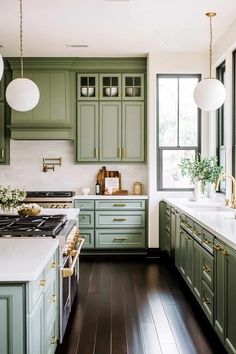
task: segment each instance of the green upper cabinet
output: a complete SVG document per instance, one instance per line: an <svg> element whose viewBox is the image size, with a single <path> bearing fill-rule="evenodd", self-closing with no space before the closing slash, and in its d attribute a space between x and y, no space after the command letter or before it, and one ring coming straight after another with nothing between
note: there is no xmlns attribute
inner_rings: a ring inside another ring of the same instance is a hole
<svg viewBox="0 0 236 354"><path fill-rule="evenodd" d="M0 102L0 163L4 163L5 162L6 154L6 140L5 123L5 106L4 102Z"/></svg>
<svg viewBox="0 0 236 354"><path fill-rule="evenodd" d="M121 75L119 74L100 74L100 99L103 100L121 100Z"/></svg>
<svg viewBox="0 0 236 354"><path fill-rule="evenodd" d="M128 101L122 103L122 161L131 162L136 162L144 161L144 102L136 102Z"/></svg>
<svg viewBox="0 0 236 354"><path fill-rule="evenodd" d="M3 73L2 79L0 81L0 101L4 101L5 95L5 80L4 75Z"/></svg>
<svg viewBox="0 0 236 354"><path fill-rule="evenodd" d="M0 82L0 164L9 164L10 158L10 132L6 126L7 123L9 119L10 113L8 108L5 103L5 84L8 78L9 72L7 69L5 69L2 78Z"/></svg>
<svg viewBox="0 0 236 354"><path fill-rule="evenodd" d="M100 156L100 161L121 161L121 102L101 102L100 105L100 152L99 150Z"/></svg>
<svg viewBox="0 0 236 354"><path fill-rule="evenodd" d="M80 100L97 100L99 96L98 79L98 74L78 74L77 77L77 99Z"/></svg>
<svg viewBox="0 0 236 354"><path fill-rule="evenodd" d="M66 70L45 70L25 70L25 76L36 83L40 92L40 97L38 105L30 111L26 112L21 112L12 110L11 121L11 137L17 139L70 139L70 133L71 124L70 109L69 84L69 72ZM18 72L14 72L14 77L18 77Z"/></svg>
<svg viewBox="0 0 236 354"><path fill-rule="evenodd" d="M125 100L144 100L144 75L142 74L123 74L122 77L122 99Z"/></svg>
<svg viewBox="0 0 236 354"><path fill-rule="evenodd" d="M83 162L97 162L99 158L98 141L99 122L98 117L98 102L95 101L91 102L85 101L80 101L77 105L77 160Z"/></svg>

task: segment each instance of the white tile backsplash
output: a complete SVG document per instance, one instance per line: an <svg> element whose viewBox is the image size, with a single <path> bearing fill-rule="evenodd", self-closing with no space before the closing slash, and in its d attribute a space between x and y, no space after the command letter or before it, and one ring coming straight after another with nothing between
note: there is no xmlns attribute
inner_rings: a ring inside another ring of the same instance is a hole
<svg viewBox="0 0 236 354"><path fill-rule="evenodd" d="M133 183L137 181L142 182L144 187L143 193L147 193L147 164L74 164L74 152L75 148L72 141L52 140L54 141L18 140L11 140L10 150L11 152L10 161L10 165L0 165L0 185L9 185L13 187L25 188L27 190L74 190L77 194L81 192L81 188L86 187L91 187L91 194L94 194L96 180L96 176L100 168L105 165L108 170L120 171L121 175L122 189L127 189L131 194L133 189ZM42 172L42 163L43 157L50 158L55 158L62 157L62 167L55 166L55 173L51 169L47 172Z"/></svg>

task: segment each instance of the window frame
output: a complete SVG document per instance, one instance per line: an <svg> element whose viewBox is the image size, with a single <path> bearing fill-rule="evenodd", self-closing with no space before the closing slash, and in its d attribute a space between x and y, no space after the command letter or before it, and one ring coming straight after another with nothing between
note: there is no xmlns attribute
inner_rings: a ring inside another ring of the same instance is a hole
<svg viewBox="0 0 236 354"><path fill-rule="evenodd" d="M173 150L177 151L190 150L194 150L196 154L201 152L201 110L197 107L197 131L198 133L197 146L159 146L159 108L158 110L159 104L159 91L158 78L175 78L179 79L184 78L197 78L199 83L201 79L201 74L180 74L174 73L176 74L156 74L156 90L157 94L156 96L157 118L157 123L156 138L157 148L156 146L157 152L157 191L192 191L194 188L163 188L162 172L163 170L163 159L162 157L163 151ZM177 128L178 134L178 138L177 140L179 144L179 83L178 85L178 113L177 122L178 126Z"/></svg>

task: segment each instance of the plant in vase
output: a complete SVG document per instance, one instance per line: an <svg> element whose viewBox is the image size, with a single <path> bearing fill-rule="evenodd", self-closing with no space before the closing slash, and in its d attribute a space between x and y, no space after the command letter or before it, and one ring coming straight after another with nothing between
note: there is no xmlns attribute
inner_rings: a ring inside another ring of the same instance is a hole
<svg viewBox="0 0 236 354"><path fill-rule="evenodd" d="M200 193L205 194L207 184L210 183L212 184L215 183L218 177L223 171L223 167L218 165L218 161L217 156L206 157L202 157L201 154L197 154L195 157L187 158L182 158L179 165L180 170L182 175L190 178L190 182L194 184L195 200L199 199ZM199 187L200 184L200 189ZM198 191L199 188L199 193Z"/></svg>
<svg viewBox="0 0 236 354"><path fill-rule="evenodd" d="M11 208L15 208L20 202L24 200L26 196L26 192L17 188L18 189L11 189L11 187L7 186L9 187L0 186L0 206L2 211L10 211Z"/></svg>

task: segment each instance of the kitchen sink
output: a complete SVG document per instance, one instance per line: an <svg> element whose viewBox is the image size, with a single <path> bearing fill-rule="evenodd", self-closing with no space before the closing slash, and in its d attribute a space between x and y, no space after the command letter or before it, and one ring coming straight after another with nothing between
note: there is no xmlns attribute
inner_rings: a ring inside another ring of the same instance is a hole
<svg viewBox="0 0 236 354"><path fill-rule="evenodd" d="M222 211L226 212L230 212L234 211L234 209L227 207L226 207L222 205L211 205L195 204L188 204L187 207L193 210L195 210L201 212L222 212Z"/></svg>

